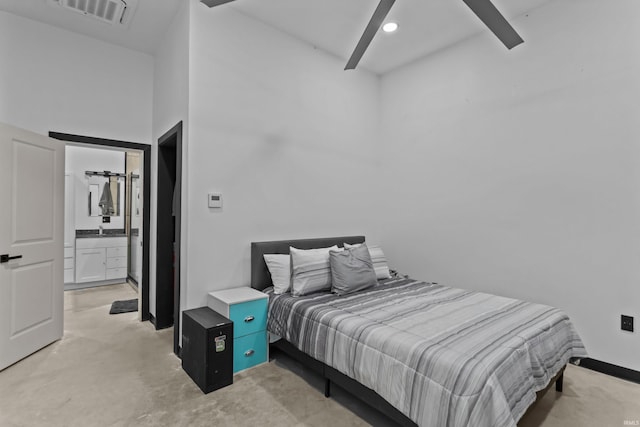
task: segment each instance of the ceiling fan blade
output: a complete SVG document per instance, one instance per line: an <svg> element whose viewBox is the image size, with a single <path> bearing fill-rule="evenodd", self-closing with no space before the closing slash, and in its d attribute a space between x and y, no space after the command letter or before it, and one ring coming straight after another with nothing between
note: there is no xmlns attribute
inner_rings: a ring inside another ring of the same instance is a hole
<svg viewBox="0 0 640 427"><path fill-rule="evenodd" d="M480 19L502 42L508 49L510 49L524 42L523 40L514 29L492 3L490 0L463 0Z"/></svg>
<svg viewBox="0 0 640 427"><path fill-rule="evenodd" d="M369 45L383 23L392 6L395 2L395 0L381 0L372 17L345 68L345 70L355 69L355 68L364 54Z"/></svg>
<svg viewBox="0 0 640 427"><path fill-rule="evenodd" d="M233 1L235 0L201 0L201 2L209 7L219 6L220 5Z"/></svg>

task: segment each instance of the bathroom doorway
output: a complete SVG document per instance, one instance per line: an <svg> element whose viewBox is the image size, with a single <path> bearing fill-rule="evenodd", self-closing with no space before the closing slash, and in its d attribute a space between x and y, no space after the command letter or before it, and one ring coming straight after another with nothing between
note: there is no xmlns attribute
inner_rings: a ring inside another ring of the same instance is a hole
<svg viewBox="0 0 640 427"><path fill-rule="evenodd" d="M87 153L94 151L103 153L102 157L121 156L123 170L101 163L99 158L94 160L93 167L73 167L80 172L67 170L66 192L75 196L70 200L65 200L65 211L72 210L77 217L70 221L65 213L65 268L73 272L65 278L65 289L74 289L109 283L115 280L121 283L126 281L138 287L138 308L140 321L150 320L149 303L149 254L151 145L53 132L49 132L50 137L67 142L67 146L70 152L76 151L87 158L92 158ZM137 186L134 193L139 197L137 205L133 200L133 183L135 179ZM138 217L133 209L137 207Z"/></svg>
<svg viewBox="0 0 640 427"><path fill-rule="evenodd" d="M179 339L180 335L180 294L181 225L182 163L182 122L180 122L158 139L157 197L156 282L156 328L160 329L174 326L174 353L180 357Z"/></svg>

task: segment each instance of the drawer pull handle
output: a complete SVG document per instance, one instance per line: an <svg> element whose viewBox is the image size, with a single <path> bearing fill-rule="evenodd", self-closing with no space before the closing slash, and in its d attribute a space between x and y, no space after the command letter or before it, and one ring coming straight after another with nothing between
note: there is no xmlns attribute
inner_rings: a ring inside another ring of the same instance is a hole
<svg viewBox="0 0 640 427"><path fill-rule="evenodd" d="M247 323L252 321L254 320L254 316L247 316L246 318L245 316L244 322L248 322Z"/></svg>
<svg viewBox="0 0 640 427"><path fill-rule="evenodd" d="M247 351L243 354L247 357L253 356L252 355L256 352L252 349Z"/></svg>

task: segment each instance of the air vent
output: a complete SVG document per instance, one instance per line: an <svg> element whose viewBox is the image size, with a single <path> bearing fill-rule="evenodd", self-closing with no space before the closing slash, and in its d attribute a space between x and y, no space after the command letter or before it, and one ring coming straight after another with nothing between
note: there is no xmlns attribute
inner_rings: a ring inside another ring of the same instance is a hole
<svg viewBox="0 0 640 427"><path fill-rule="evenodd" d="M51 3L56 4L67 9L72 10L83 15L95 18L103 22L111 24L118 24L125 25L130 19L133 13L135 2L134 0L50 0Z"/></svg>

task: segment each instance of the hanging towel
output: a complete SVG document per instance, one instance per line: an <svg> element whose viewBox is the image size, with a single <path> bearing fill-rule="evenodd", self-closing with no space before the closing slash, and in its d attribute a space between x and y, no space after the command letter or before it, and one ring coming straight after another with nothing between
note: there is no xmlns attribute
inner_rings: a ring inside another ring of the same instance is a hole
<svg viewBox="0 0 640 427"><path fill-rule="evenodd" d="M107 181L104 186L102 195L99 202L98 206L101 207L103 216L110 216L115 213L112 196L109 182Z"/></svg>

